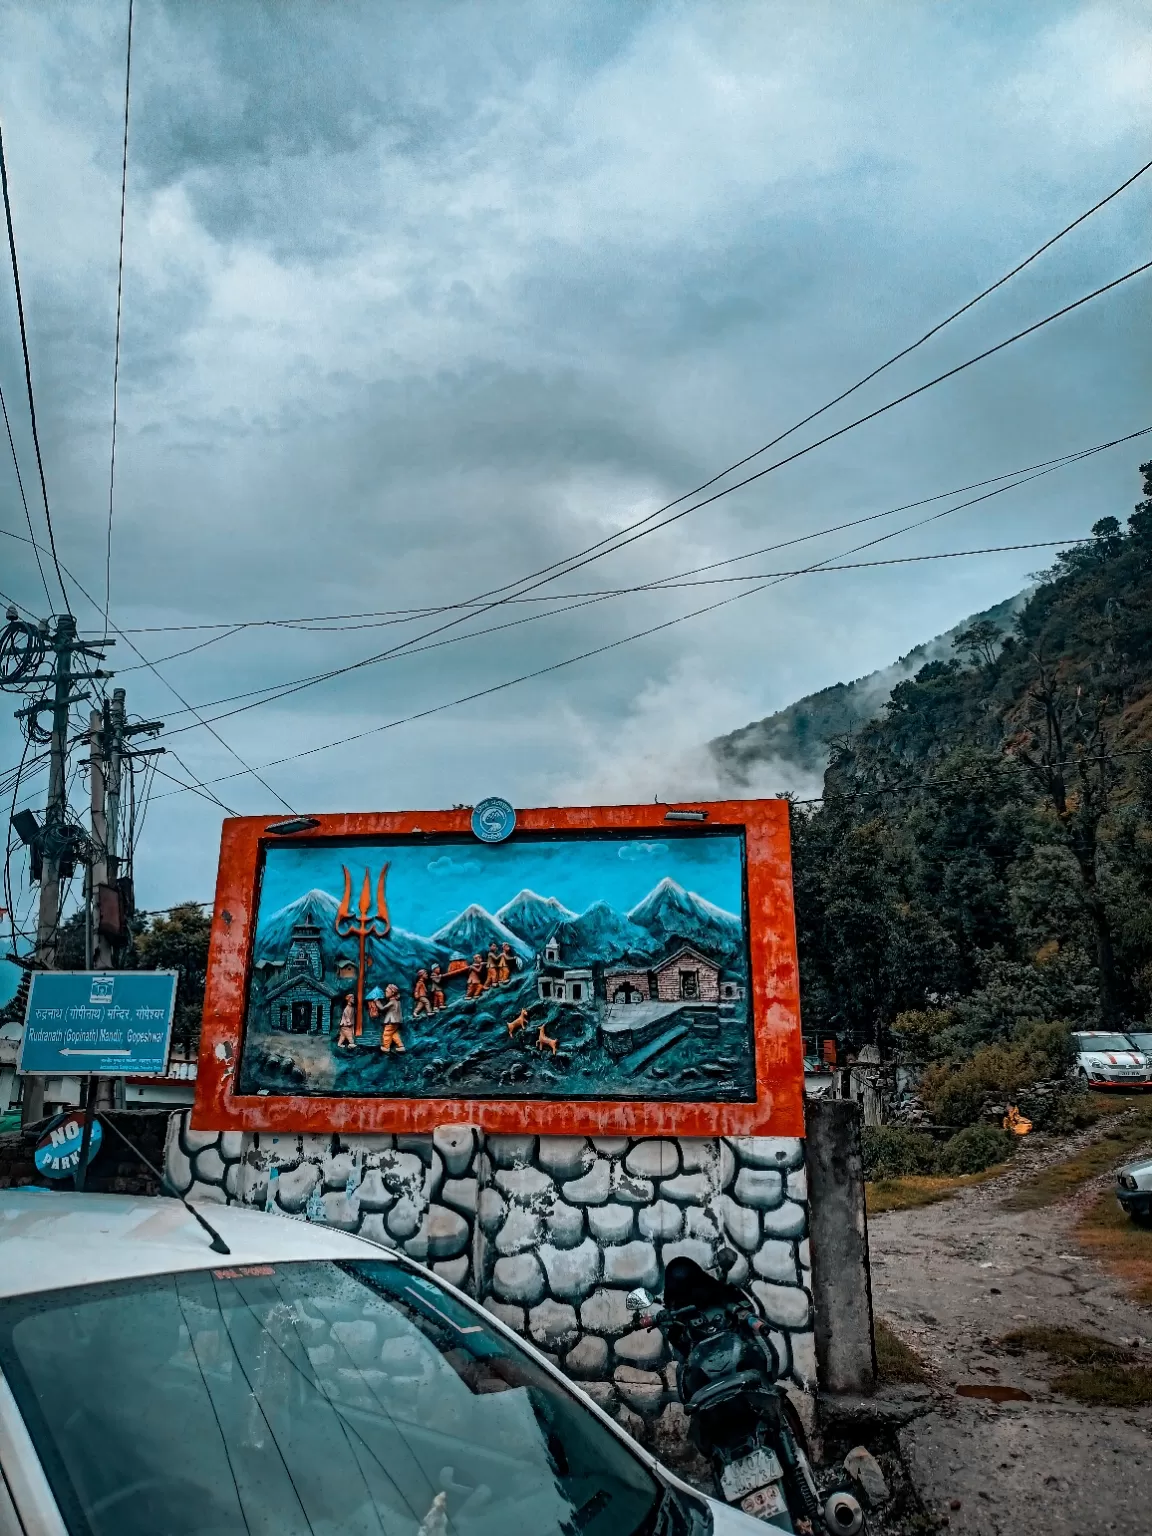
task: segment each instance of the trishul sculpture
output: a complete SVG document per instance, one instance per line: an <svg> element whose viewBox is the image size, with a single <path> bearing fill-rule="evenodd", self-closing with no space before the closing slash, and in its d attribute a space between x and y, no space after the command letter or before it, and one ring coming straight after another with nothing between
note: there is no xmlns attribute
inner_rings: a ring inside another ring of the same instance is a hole
<svg viewBox="0 0 1152 1536"><path fill-rule="evenodd" d="M357 936L359 948L359 960L357 986L356 1035L362 1035L366 962L365 946L368 937L383 939L390 931L390 923L385 896L385 879L390 864L385 863L379 873L376 889L376 913L371 913L372 894L370 872L366 868L357 908L357 916L353 916L351 908L352 880L348 868L343 866L344 892L335 920L335 931L341 937Z"/></svg>

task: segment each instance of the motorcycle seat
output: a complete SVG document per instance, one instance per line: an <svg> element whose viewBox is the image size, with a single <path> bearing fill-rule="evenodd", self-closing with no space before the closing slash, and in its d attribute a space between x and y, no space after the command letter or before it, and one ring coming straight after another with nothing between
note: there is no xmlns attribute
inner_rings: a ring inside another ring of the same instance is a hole
<svg viewBox="0 0 1152 1536"><path fill-rule="evenodd" d="M687 1413L694 1413L717 1404L729 1398L754 1388L763 1387L765 1377L759 1371L745 1370L711 1383L691 1396L684 1406Z"/></svg>

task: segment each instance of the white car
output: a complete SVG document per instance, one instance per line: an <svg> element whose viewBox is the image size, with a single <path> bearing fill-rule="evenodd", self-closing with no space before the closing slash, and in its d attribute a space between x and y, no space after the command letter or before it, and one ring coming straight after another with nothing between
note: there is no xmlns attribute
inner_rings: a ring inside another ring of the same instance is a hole
<svg viewBox="0 0 1152 1536"><path fill-rule="evenodd" d="M1076 1072L1082 1084L1094 1088L1113 1087L1136 1088L1152 1087L1152 1064L1144 1053L1136 1049L1127 1035L1113 1032L1073 1032L1072 1038L1076 1055Z"/></svg>
<svg viewBox="0 0 1152 1536"><path fill-rule="evenodd" d="M215 1205L200 1208L226 1252L212 1252L210 1235L178 1200L20 1189L0 1193L0 1536L709 1536L754 1536L765 1524L696 1492L657 1463L538 1352L462 1293L419 1265L363 1239L289 1218Z"/></svg>

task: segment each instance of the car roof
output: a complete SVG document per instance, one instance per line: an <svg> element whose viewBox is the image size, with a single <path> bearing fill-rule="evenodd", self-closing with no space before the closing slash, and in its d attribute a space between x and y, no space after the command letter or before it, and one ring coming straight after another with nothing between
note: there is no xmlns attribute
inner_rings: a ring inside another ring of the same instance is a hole
<svg viewBox="0 0 1152 1536"><path fill-rule="evenodd" d="M304 1260L389 1258L387 1250L365 1240L298 1219L212 1203L200 1208L231 1251L227 1256L213 1252L208 1235L181 1202L173 1198L60 1192L39 1187L0 1191L0 1296L11 1296L171 1272Z"/></svg>

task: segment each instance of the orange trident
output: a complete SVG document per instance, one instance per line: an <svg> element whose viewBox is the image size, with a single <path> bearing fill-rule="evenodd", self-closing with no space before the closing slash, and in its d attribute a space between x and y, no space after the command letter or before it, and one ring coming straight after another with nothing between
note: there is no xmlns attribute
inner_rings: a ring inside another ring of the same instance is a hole
<svg viewBox="0 0 1152 1536"><path fill-rule="evenodd" d="M359 963L357 989L356 1034L363 1034L364 982L366 965L365 946L367 937L382 939L390 933L390 923L385 896L385 879L390 864L385 863L379 873L376 891L376 912L370 916L372 890L369 870L365 869L358 905L358 920L352 915L351 906L352 879L348 868L343 866L344 892L334 924L337 934L341 937L357 936L359 948Z"/></svg>

